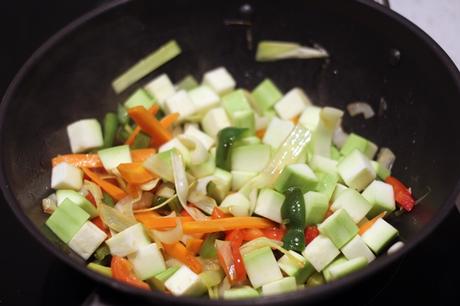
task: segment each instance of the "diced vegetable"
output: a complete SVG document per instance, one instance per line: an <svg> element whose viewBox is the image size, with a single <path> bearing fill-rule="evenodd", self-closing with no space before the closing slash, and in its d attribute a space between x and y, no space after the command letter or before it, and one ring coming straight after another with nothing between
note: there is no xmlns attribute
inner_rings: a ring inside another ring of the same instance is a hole
<svg viewBox="0 0 460 306"><path fill-rule="evenodd" d="M215 139L203 132L196 127L192 125L188 125L185 129L184 134L186 136L192 136L199 140L202 144L206 150L210 150L213 146L215 143Z"/></svg>
<svg viewBox="0 0 460 306"><path fill-rule="evenodd" d="M250 281L252 286L256 289L266 284L282 279L282 275L278 265L272 251L269 247L262 247L264 248L257 249L246 254L243 257L244 264Z"/></svg>
<svg viewBox="0 0 460 306"><path fill-rule="evenodd" d="M109 195L117 200L121 200L123 198L127 195L125 191L114 185L100 178L99 175L94 172L93 172L87 168L82 168L82 169L86 176L87 176L102 189L109 194Z"/></svg>
<svg viewBox="0 0 460 306"><path fill-rule="evenodd" d="M375 171L370 162L368 158L362 153L358 150L355 149L340 162L337 166L338 171L340 175L346 184L350 187L359 191L361 191L375 179L376 175Z"/></svg>
<svg viewBox="0 0 460 306"><path fill-rule="evenodd" d="M155 101L149 93L148 93L143 89L138 89L124 102L124 106L127 110L128 109L138 106L142 106L147 109L151 108L155 103Z"/></svg>
<svg viewBox="0 0 460 306"><path fill-rule="evenodd" d="M210 182L207 188L208 194L218 202L222 202L229 192L231 188L232 176L230 172L223 170L219 168L216 168L213 174L213 178Z"/></svg>
<svg viewBox="0 0 460 306"><path fill-rule="evenodd" d="M312 225L321 223L324 219L327 211L329 207L328 199L326 195L316 192L310 191L304 194L305 210L305 219L306 225Z"/></svg>
<svg viewBox="0 0 460 306"><path fill-rule="evenodd" d="M105 149L98 151L98 155L104 167L107 171L111 171L116 168L123 163L131 163L132 161L130 150L128 145L121 145L123 146L118 146Z"/></svg>
<svg viewBox="0 0 460 306"><path fill-rule="evenodd" d="M136 276L141 280L145 280L162 272L166 270L164 259L160 251L155 243L142 246L138 248L136 252L128 255L128 259L133 266L133 270Z"/></svg>
<svg viewBox="0 0 460 306"><path fill-rule="evenodd" d="M318 183L315 189L318 192L326 196L327 200L330 201L333 195L337 185L339 178L337 174L329 173L321 173L321 172L317 174L318 179Z"/></svg>
<svg viewBox="0 0 460 306"><path fill-rule="evenodd" d="M103 242L107 237L106 233L101 230L95 225L92 222L86 221L83 225L68 243L69 247L84 259L87 260L94 252Z"/></svg>
<svg viewBox="0 0 460 306"><path fill-rule="evenodd" d="M230 92L235 88L236 84L235 80L233 78L230 74L225 67L219 67L205 73L203 77L203 83L213 89L217 93L222 96Z"/></svg>
<svg viewBox="0 0 460 306"><path fill-rule="evenodd" d="M307 105L299 119L299 123L312 131L316 130L317 127L320 120L320 118L321 108L316 106L311 105Z"/></svg>
<svg viewBox="0 0 460 306"><path fill-rule="evenodd" d="M251 145L240 146L232 149L231 154L231 169L234 171L240 171L259 172L263 170L270 161L271 154L271 150L270 146L263 144L255 144Z"/></svg>
<svg viewBox="0 0 460 306"><path fill-rule="evenodd" d="M361 236L363 240L372 251L377 254L381 252L398 234L398 230L381 218L380 218Z"/></svg>
<svg viewBox="0 0 460 306"><path fill-rule="evenodd" d="M280 268L283 272L289 276L294 276L302 267L299 266L298 261L294 261L290 256L284 255L278 260L278 264ZM295 257L300 261L304 263L308 262L307 261L303 256L291 250L289 252L291 256Z"/></svg>
<svg viewBox="0 0 460 306"><path fill-rule="evenodd" d="M237 217L249 216L250 203L248 199L243 195L240 193L234 193L229 195L221 202L220 208L224 210L228 210L231 214Z"/></svg>
<svg viewBox="0 0 460 306"><path fill-rule="evenodd" d="M277 191L282 192L286 191L290 187L299 187L302 191L304 193L315 189L318 179L317 177L307 164L292 164L285 167L281 174L275 182L274 187Z"/></svg>
<svg viewBox="0 0 460 306"><path fill-rule="evenodd" d="M325 236L319 235L311 243L310 242L302 253L302 254L313 266L319 273L321 271L338 256L340 252L335 246L331 240Z"/></svg>
<svg viewBox="0 0 460 306"><path fill-rule="evenodd" d="M325 58L329 56L326 50L319 48L312 48L301 45L293 42L273 41L262 41L258 44L256 56L256 61L273 61L282 59L295 58L304 59L321 58Z"/></svg>
<svg viewBox="0 0 460 306"><path fill-rule="evenodd" d="M145 85L145 89L151 96L155 98L155 99L162 108L164 108L165 102L168 98L174 95L175 91L174 86L169 78L166 74L162 74L157 77ZM148 109L150 107L143 106Z"/></svg>
<svg viewBox="0 0 460 306"><path fill-rule="evenodd" d="M112 277L115 279L133 286L145 289L150 289L148 285L137 278L134 274L132 266L130 262L126 259L122 257L116 256L112 257L111 265Z"/></svg>
<svg viewBox="0 0 460 306"><path fill-rule="evenodd" d="M187 75L177 83L175 87L176 87L177 90L186 90L188 91L193 89L199 86L198 81L191 75Z"/></svg>
<svg viewBox="0 0 460 306"><path fill-rule="evenodd" d="M255 133L255 120L254 113L248 102L247 93L240 89L232 92L222 97L222 105L226 112L233 126L241 128L247 128L250 134Z"/></svg>
<svg viewBox="0 0 460 306"><path fill-rule="evenodd" d="M379 181L374 181L363 191L362 196L373 206L367 215L370 218L372 218L384 211L391 212L395 210L395 203L393 190L392 186L386 183Z"/></svg>
<svg viewBox="0 0 460 306"><path fill-rule="evenodd" d="M318 171L326 173L337 174L337 166L338 162L332 159L327 158L319 155L313 155L310 161L309 162L310 167L315 171Z"/></svg>
<svg viewBox="0 0 460 306"><path fill-rule="evenodd" d="M232 162L231 158L232 148L235 142L243 133L247 129L239 128L230 127L222 129L218 132L217 136L218 136L216 156L216 166L224 170L229 171L232 166Z"/></svg>
<svg viewBox="0 0 460 306"><path fill-rule="evenodd" d="M282 222L281 212L281 208L285 199L284 195L275 191L271 189L265 188L260 191L257 199L255 211L254 212L259 215L269 219L278 223Z"/></svg>
<svg viewBox="0 0 460 306"><path fill-rule="evenodd" d="M155 117L152 116L145 108L141 106L137 106L129 109L128 112L129 116L135 121L138 126L152 138L152 141L155 145L157 147L166 142L170 140L172 136L169 131L166 130Z"/></svg>
<svg viewBox="0 0 460 306"><path fill-rule="evenodd" d="M110 112L105 115L104 120L104 145L102 145L106 148L113 146L114 141L118 123L118 118L116 114Z"/></svg>
<svg viewBox="0 0 460 306"><path fill-rule="evenodd" d="M53 167L52 171L51 182L51 187L54 189L69 189L78 190L82 187L83 181L83 175L82 171L78 168L66 162L63 162Z"/></svg>
<svg viewBox="0 0 460 306"><path fill-rule="evenodd" d="M77 205L88 213L90 216L92 218L98 215L98 213L96 207L89 201L79 193L73 190L68 190L63 189L56 191L56 195L57 205L58 206L63 203L66 199L68 199L73 203Z"/></svg>
<svg viewBox="0 0 460 306"><path fill-rule="evenodd" d="M202 263L190 252L186 248L182 243L178 242L171 244L163 244L163 248L168 255L176 259L185 265L189 268L195 273L201 273L203 269Z"/></svg>
<svg viewBox="0 0 460 306"><path fill-rule="evenodd" d="M87 221L90 217L90 215L77 205L68 199L65 199L47 220L46 224L51 231L65 243L68 243L76 234Z"/></svg>
<svg viewBox="0 0 460 306"><path fill-rule="evenodd" d="M142 225L138 223L112 236L110 239L106 240L106 243L109 247L112 255L121 256L126 256L130 254L135 253L140 247L145 246L150 244L150 241L147 236Z"/></svg>
<svg viewBox="0 0 460 306"><path fill-rule="evenodd" d="M212 109L205 114L201 122L204 131L209 135L213 137L217 136L219 131L227 127L231 126L230 120L224 108L218 107L219 108Z"/></svg>
<svg viewBox="0 0 460 306"><path fill-rule="evenodd" d="M218 95L212 90L207 86L202 85L193 89L188 92L189 97L194 106L197 113L204 113L209 110L219 105L220 99Z"/></svg>
<svg viewBox="0 0 460 306"><path fill-rule="evenodd" d="M259 292L253 288L249 286L244 286L242 287L236 288L232 288L224 291L223 296L224 299L230 299L234 300L237 299L241 299L254 298L259 296Z"/></svg>
<svg viewBox="0 0 460 306"><path fill-rule="evenodd" d="M305 248L304 235L304 230L306 225L305 220L305 202L301 190L297 187L290 187L284 192L285 198L281 208L281 217L286 224L288 229L284 236L283 241L284 242L283 246L288 250L292 250L300 252Z"/></svg>
<svg viewBox="0 0 460 306"><path fill-rule="evenodd" d="M264 135L263 140L262 140L264 144L269 144L274 150L280 147L294 127L294 125L291 121L287 120L281 120L276 117L274 117L270 122Z"/></svg>
<svg viewBox="0 0 460 306"><path fill-rule="evenodd" d="M292 277L285 277L280 280L275 281L264 285L262 287L262 295L269 295L285 293L289 292L294 291L297 289L296 279L295 278L291 276Z"/></svg>
<svg viewBox="0 0 460 306"><path fill-rule="evenodd" d="M169 151L173 149L180 154L185 164L189 165L191 162L191 155L189 150L178 138L174 138L169 141L165 143L160 147L159 146L159 151L160 153Z"/></svg>
<svg viewBox="0 0 460 306"><path fill-rule="evenodd" d="M181 49L175 40L171 40L159 48L142 59L117 78L112 82L112 86L116 93L119 93L123 91L131 85L175 57L181 53Z"/></svg>
<svg viewBox="0 0 460 306"><path fill-rule="evenodd" d="M282 93L270 79L265 79L253 90L251 94L253 99L251 99L252 105L255 110L261 115L265 113L268 110L272 108L275 104L277 102L282 98Z"/></svg>
<svg viewBox="0 0 460 306"><path fill-rule="evenodd" d="M257 172L247 171L231 171L232 179L232 191L237 191L241 189L245 184L257 175Z"/></svg>
<svg viewBox="0 0 460 306"><path fill-rule="evenodd" d="M96 119L84 119L75 122L67 126L67 134L69 138L72 153L78 153L101 147L102 147L104 143L103 138L102 131L101 127L99 123Z"/></svg>
<svg viewBox="0 0 460 306"><path fill-rule="evenodd" d="M385 180L386 183L390 184L393 188L395 201L404 209L407 211L411 211L415 205L415 201L411 193L406 186L403 185L402 182L391 176L388 176Z"/></svg>
<svg viewBox="0 0 460 306"><path fill-rule="evenodd" d="M277 102L274 106L275 111L276 111L280 118L285 119L291 119L302 114L302 113L306 107L312 104L310 100L306 94L301 89L297 88L293 88Z"/></svg>
<svg viewBox="0 0 460 306"><path fill-rule="evenodd" d="M365 257L369 263L375 259L375 255L372 252L367 246L359 235L356 235L354 238L341 248L341 251L347 259L351 260L352 259L360 257Z"/></svg>
<svg viewBox="0 0 460 306"><path fill-rule="evenodd" d="M337 248L341 248L355 236L358 232L358 228L346 211L344 209L340 209L336 211L323 222L318 226L318 228L321 234L329 238L334 244Z"/></svg>
<svg viewBox="0 0 460 306"><path fill-rule="evenodd" d="M186 266L182 266L165 282L165 286L173 295L178 296L199 296L205 293L207 290L206 286L203 284L198 274L197 274L191 270Z"/></svg>
<svg viewBox="0 0 460 306"><path fill-rule="evenodd" d="M91 262L87 266L89 269L99 273L108 277L112 277L112 272L110 267L108 267Z"/></svg>
<svg viewBox="0 0 460 306"><path fill-rule="evenodd" d="M353 189L349 188L340 193L340 194L337 198L333 203L331 207L334 212L342 208L346 211L355 223L360 222L368 213L371 210L372 206L363 196Z"/></svg>

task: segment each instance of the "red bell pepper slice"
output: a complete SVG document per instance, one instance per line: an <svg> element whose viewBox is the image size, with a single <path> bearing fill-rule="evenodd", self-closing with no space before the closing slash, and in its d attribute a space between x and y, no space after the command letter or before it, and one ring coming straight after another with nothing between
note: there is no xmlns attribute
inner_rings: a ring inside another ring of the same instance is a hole
<svg viewBox="0 0 460 306"><path fill-rule="evenodd" d="M317 227L318 226L307 226L305 230L305 244L309 244L312 241L319 235L319 231Z"/></svg>
<svg viewBox="0 0 460 306"><path fill-rule="evenodd" d="M401 207L408 212L412 210L415 204L415 201L407 187L400 181L392 176L388 176L385 181L386 183L390 184L393 188L395 200L399 205Z"/></svg>

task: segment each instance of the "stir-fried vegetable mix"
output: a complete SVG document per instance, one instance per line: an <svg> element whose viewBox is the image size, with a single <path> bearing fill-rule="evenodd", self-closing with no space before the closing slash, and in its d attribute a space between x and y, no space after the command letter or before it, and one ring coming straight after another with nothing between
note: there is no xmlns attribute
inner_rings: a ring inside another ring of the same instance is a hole
<svg viewBox="0 0 460 306"><path fill-rule="evenodd" d="M399 233L385 218L399 206L401 210L411 211L415 203L411 190L389 174L395 158L389 148L383 148L376 162L377 145L360 135L344 133L340 125L344 112L336 108L315 106L302 89L296 87L284 94L273 81L266 79L252 90L237 88L234 77L223 66L205 73L200 84L191 76L186 76L175 85L166 74L161 74L136 91L112 113L107 113L101 122L94 118L79 120L66 127L72 153L53 157L51 185L55 192L42 201L44 212L50 215L46 223L50 230L88 263L90 269L142 289L163 291L176 296L208 296L212 298L236 299L283 293L336 280L366 266L385 250ZM114 89L121 91L160 65L178 54L180 50L176 42L171 42L148 58L148 69L139 64L114 81ZM276 43L286 53L303 54L300 45ZM271 42L263 44L257 57L269 60Z"/></svg>

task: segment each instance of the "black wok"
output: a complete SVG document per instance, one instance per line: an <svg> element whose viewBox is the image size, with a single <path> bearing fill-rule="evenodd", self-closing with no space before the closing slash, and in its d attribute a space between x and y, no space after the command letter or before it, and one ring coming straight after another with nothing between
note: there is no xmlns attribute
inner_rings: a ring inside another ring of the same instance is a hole
<svg viewBox="0 0 460 306"><path fill-rule="evenodd" d="M373 140L380 145L391 147L398 157L394 174L412 187L417 197L431 190L427 198L411 213L389 219L398 228L406 246L399 253L379 258L368 267L343 279L317 288L274 297L231 303L240 305L253 304L274 305L282 302L298 304L328 296L384 269L426 238L451 210L460 192L458 183L460 143L455 133L460 97L460 77L454 65L436 43L407 20L377 5L363 1L249 1L253 8L252 14L242 14L239 7L246 2L190 1L116 1L87 14L68 26L44 44L26 63L12 82L2 102L0 112L0 184L5 197L20 221L44 246L62 260L93 279L123 291L163 303L206 305L223 303L203 299L179 298L139 290L101 276L86 269L84 262L61 243L43 225L46 216L41 212L40 201L49 193L50 159L57 154L70 151L64 127L70 122L85 117L101 116L121 102L134 90L136 86L117 96L110 87L112 79L144 55L171 38L177 38L184 51L181 56L160 69L155 73L167 72L175 81L191 72L197 77L207 70L224 64L234 76L241 87L252 88L265 77L270 77L285 91L296 85L304 88L316 104L344 108L347 103L358 100L368 101L377 111L384 100L387 110L368 121L347 118L344 123L347 131L355 131ZM254 43L263 38L322 44L332 55L328 62L290 60L273 63L257 63L253 60L254 50L248 51L247 27L225 24L223 20L243 18L252 22L251 32Z"/></svg>

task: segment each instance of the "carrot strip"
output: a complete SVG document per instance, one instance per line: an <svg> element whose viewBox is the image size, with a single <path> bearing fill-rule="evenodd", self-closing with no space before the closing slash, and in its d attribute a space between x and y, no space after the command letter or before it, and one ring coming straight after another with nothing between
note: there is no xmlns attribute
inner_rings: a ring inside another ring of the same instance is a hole
<svg viewBox="0 0 460 306"><path fill-rule="evenodd" d="M359 235L361 235L365 233L373 224L381 218L382 218L386 215L386 211L381 212L381 213L370 220L362 225L361 226L359 229Z"/></svg>
<svg viewBox="0 0 460 306"><path fill-rule="evenodd" d="M124 191L118 187L102 179L94 172L85 167L82 167L83 172L95 183L100 186L103 190L109 194L109 195L117 200L121 200L123 198L127 195L125 191Z"/></svg>
<svg viewBox="0 0 460 306"><path fill-rule="evenodd" d="M157 147L173 138L172 137L171 133L161 125L159 121L153 116L142 106L137 106L132 108L128 109L128 114L144 132L151 136L152 140Z"/></svg>
<svg viewBox="0 0 460 306"><path fill-rule="evenodd" d="M135 213L135 218L140 222L144 224L147 228L154 229L159 229L159 230L163 229L172 228L176 226L177 218L181 219L182 223L193 221L193 218L189 216L187 217L162 217L155 212L149 211L150 212Z"/></svg>
<svg viewBox="0 0 460 306"><path fill-rule="evenodd" d="M124 180L131 184L135 184L139 185L150 181L156 178L153 174L146 170L141 162L134 162L130 163L124 163L120 164L117 168L121 175Z"/></svg>
<svg viewBox="0 0 460 306"><path fill-rule="evenodd" d="M170 256L175 258L180 261L186 265L193 271L196 273L201 273L203 269L201 262L195 257L193 255L191 252L189 252L183 244L179 242L177 242L173 244L163 244L164 249L166 253Z"/></svg>
<svg viewBox="0 0 460 306"><path fill-rule="evenodd" d="M58 155L52 159L52 165L53 167L59 164L59 163L66 162L73 165L77 167L93 168L97 168L104 167L98 155L96 154L66 154L64 155ZM139 149L131 151L131 155L134 162L143 162L149 157L157 151L151 147L146 149Z"/></svg>
<svg viewBox="0 0 460 306"><path fill-rule="evenodd" d="M229 217L231 218L214 219L195 221L187 222L183 224L183 229L184 233L188 234L197 233L208 233L238 229L253 228L265 228L272 227L276 224L266 219L258 217Z"/></svg>
<svg viewBox="0 0 460 306"><path fill-rule="evenodd" d="M136 127L125 142L125 144L131 145L133 144L135 139L140 132L141 132L141 128L138 126L136 126ZM158 104L154 104L153 106L148 109L149 113L154 117L159 110L159 106Z"/></svg>
<svg viewBox="0 0 460 306"><path fill-rule="evenodd" d="M196 255L200 250L203 243L203 239L193 238L191 238L186 241L186 248L191 254Z"/></svg>
<svg viewBox="0 0 460 306"><path fill-rule="evenodd" d="M256 136L260 139L262 139L264 136L266 132L266 129L261 129L256 131Z"/></svg>
<svg viewBox="0 0 460 306"><path fill-rule="evenodd" d="M160 124L166 129L170 128L178 119L179 117L179 113L175 112L176 113L172 113L166 116L160 120Z"/></svg>

